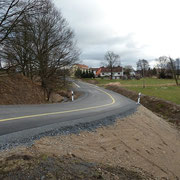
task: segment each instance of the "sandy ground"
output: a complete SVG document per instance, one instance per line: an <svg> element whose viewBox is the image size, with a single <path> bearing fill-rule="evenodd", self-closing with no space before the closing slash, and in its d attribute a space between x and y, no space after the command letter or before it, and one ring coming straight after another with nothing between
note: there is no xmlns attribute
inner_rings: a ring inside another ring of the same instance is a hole
<svg viewBox="0 0 180 180"><path fill-rule="evenodd" d="M139 171L143 170L151 174L158 179L180 179L180 132L167 122L153 114L153 113L142 106L141 105L136 113L126 118L117 120L117 122L113 126L105 127L98 129L94 132L83 132L77 135L72 135L43 138L35 142L33 146L29 148L21 148L17 151L17 149L11 151L3 154L3 157L11 155L17 152L22 154L25 152L30 154L37 153L49 153L57 156L70 155L81 158L88 161L113 166L120 166L132 170Z"/></svg>

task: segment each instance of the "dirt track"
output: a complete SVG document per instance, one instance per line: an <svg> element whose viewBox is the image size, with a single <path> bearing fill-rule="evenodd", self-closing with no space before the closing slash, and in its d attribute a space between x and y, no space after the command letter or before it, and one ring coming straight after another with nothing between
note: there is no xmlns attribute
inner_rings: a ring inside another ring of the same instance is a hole
<svg viewBox="0 0 180 180"><path fill-rule="evenodd" d="M20 150L13 150L10 154L2 155L6 157L15 153L26 154L51 154L60 157L64 155L71 155L82 159L89 162L94 162L100 164L107 165L111 167L115 167L119 166L131 170L139 172L140 171L146 171L159 179L163 178L168 179L176 179L180 178L180 133L171 125L162 119L153 114L153 113L142 106L140 106L137 112L133 115L124 119L119 119L115 125L98 129L96 132L83 132L78 135L73 135L54 137L50 137L44 138L38 141L30 148L23 148Z"/></svg>

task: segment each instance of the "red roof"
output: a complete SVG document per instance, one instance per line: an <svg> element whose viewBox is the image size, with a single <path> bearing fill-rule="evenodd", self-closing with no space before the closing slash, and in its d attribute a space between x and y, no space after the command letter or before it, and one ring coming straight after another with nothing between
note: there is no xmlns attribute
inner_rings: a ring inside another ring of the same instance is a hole
<svg viewBox="0 0 180 180"><path fill-rule="evenodd" d="M101 68L99 68L96 72L97 77L99 74L100 76L101 70Z"/></svg>
<svg viewBox="0 0 180 180"><path fill-rule="evenodd" d="M90 68L90 70L96 71L100 68Z"/></svg>
<svg viewBox="0 0 180 180"><path fill-rule="evenodd" d="M98 74L106 72L111 72L111 69L107 67L103 67L99 68L99 69L96 73L96 75L100 75ZM122 72L122 70L123 68L119 66L117 67L113 67L113 72Z"/></svg>
<svg viewBox="0 0 180 180"><path fill-rule="evenodd" d="M80 64L74 64L77 65L79 68L88 69L90 68L86 65Z"/></svg>

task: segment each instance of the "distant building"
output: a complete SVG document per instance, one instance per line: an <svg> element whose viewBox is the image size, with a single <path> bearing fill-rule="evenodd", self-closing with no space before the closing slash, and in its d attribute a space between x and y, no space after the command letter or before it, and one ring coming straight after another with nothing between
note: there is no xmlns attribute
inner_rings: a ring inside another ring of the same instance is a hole
<svg viewBox="0 0 180 180"><path fill-rule="evenodd" d="M75 72L79 69L83 72L86 72L84 71L89 70L89 67L87 65L81 64L74 64L71 69L71 76L75 77L73 76L75 76Z"/></svg>
<svg viewBox="0 0 180 180"><path fill-rule="evenodd" d="M97 77L96 74L99 68L90 68L89 70L93 72L95 77Z"/></svg>
<svg viewBox="0 0 180 180"><path fill-rule="evenodd" d="M111 69L107 67L102 67L98 69L96 73L96 76L99 77L106 78L110 78L111 74ZM112 79L120 79L122 78L124 74L123 72L123 68L120 66L116 66L118 67L113 67L113 70Z"/></svg>

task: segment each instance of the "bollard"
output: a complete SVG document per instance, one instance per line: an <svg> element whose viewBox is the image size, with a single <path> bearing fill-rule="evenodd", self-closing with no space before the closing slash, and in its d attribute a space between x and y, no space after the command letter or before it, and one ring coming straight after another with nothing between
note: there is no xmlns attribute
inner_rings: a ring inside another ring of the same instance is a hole
<svg viewBox="0 0 180 180"><path fill-rule="evenodd" d="M138 99L137 104L140 104L141 92L138 94Z"/></svg>
<svg viewBox="0 0 180 180"><path fill-rule="evenodd" d="M74 92L72 90L72 101L74 101Z"/></svg>

